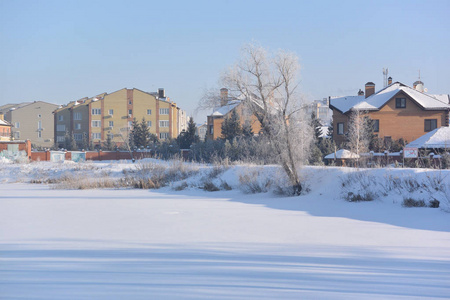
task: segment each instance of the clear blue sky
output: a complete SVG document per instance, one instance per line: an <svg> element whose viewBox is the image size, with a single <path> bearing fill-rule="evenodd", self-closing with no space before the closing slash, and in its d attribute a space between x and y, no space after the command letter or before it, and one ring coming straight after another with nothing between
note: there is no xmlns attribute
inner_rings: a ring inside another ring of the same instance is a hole
<svg viewBox="0 0 450 300"><path fill-rule="evenodd" d="M369 81L373 81L379 90L382 86L382 68L387 66L393 79L412 86L421 69L421 78L430 93L450 93L450 1L260 1L229 0L215 1L69 1L40 1L0 0L0 104L39 100L62 104L84 97L133 87L150 92L164 86L168 96L189 113L192 113L205 88L216 87L221 72L238 59L241 46L254 40L270 50L283 49L293 51L300 57L302 89L308 99L313 100L335 95L353 95ZM206 120L201 115L196 118L197 124Z"/></svg>

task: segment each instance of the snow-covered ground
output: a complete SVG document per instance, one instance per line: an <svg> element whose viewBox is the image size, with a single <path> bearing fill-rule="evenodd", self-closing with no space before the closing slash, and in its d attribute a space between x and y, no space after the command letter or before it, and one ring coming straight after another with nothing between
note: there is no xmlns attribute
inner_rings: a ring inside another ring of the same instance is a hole
<svg viewBox="0 0 450 300"><path fill-rule="evenodd" d="M272 193L246 194L239 189L239 176L254 169L258 171L263 182L279 174L274 167L239 166L228 169L212 181L225 182L234 189L230 191L207 192L195 187L195 182L208 175L208 167L200 165L198 176L186 180L188 187L181 191L173 191L176 183L158 190L112 189L60 190L44 184L29 184L30 180L77 174L117 177L130 172L134 166L127 162L116 163L56 164L45 163L0 165L0 231L0 299L439 299L450 299L450 215L445 208L407 208L400 206L404 197L429 199L433 194L428 187L411 188L407 194L400 186L386 187L386 179L417 178L418 183L433 182L430 178L438 178L446 184L449 180L448 171L380 169L366 171L362 177L350 175L360 171L344 168L307 168L302 171L310 193L297 197L282 197ZM359 193L362 187L378 194L373 201L353 203L341 199L351 191ZM447 195L436 195L443 203ZM356 184L351 188L344 186L352 181ZM364 181L372 182L369 189Z"/></svg>

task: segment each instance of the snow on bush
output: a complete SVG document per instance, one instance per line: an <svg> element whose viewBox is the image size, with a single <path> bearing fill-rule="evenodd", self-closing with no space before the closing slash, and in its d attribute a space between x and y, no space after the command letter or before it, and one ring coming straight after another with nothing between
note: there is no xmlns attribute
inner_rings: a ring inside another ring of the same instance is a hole
<svg viewBox="0 0 450 300"><path fill-rule="evenodd" d="M72 162L55 163L49 162L13 163L0 161L0 182L24 182L46 184L51 184L51 188L62 189L132 188L153 189L166 187L178 191L189 189L201 189L209 191L238 189L245 193L264 193L271 192L280 196L290 195L291 187L285 173L279 166L271 165L266 166L247 164L232 165L222 161L211 165L185 162L179 159L168 161L153 159L144 159L133 164L129 161L85 162L76 163ZM305 188L304 192L317 192L319 197L323 194L338 200L353 202L376 201L401 205L405 207L438 207L450 213L450 170L380 168L370 169L361 169L337 167L305 167L300 170L302 184ZM330 188L333 192L329 193Z"/></svg>

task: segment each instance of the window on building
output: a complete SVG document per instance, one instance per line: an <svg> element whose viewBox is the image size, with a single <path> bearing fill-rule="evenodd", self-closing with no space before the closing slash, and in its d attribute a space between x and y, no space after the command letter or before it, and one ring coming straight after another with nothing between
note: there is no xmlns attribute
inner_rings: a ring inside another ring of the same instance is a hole
<svg viewBox="0 0 450 300"><path fill-rule="evenodd" d="M37 137L40 138L42 138L42 131L38 131L37 133Z"/></svg>
<svg viewBox="0 0 450 300"><path fill-rule="evenodd" d="M396 98L396 106L394 107L399 108L406 108L406 98Z"/></svg>
<svg viewBox="0 0 450 300"><path fill-rule="evenodd" d="M110 128L114 127L114 122L113 121L109 121L109 127L112 127Z"/></svg>
<svg viewBox="0 0 450 300"><path fill-rule="evenodd" d="M20 137L20 132L16 131L15 133L14 131L14 137L15 139L19 139Z"/></svg>
<svg viewBox="0 0 450 300"><path fill-rule="evenodd" d="M92 133L92 139L101 139L101 133Z"/></svg>
<svg viewBox="0 0 450 300"><path fill-rule="evenodd" d="M16 128L20 128L20 122L15 122L14 127Z"/></svg>
<svg viewBox="0 0 450 300"><path fill-rule="evenodd" d="M379 120L373 120L373 126L374 132L379 132Z"/></svg>
<svg viewBox="0 0 450 300"><path fill-rule="evenodd" d="M57 136L57 142L65 142L65 136Z"/></svg>
<svg viewBox="0 0 450 300"><path fill-rule="evenodd" d="M132 114L132 109L129 109L128 111L128 115L131 116Z"/></svg>
<svg viewBox="0 0 450 300"><path fill-rule="evenodd" d="M165 132L164 133L160 133L160 139L168 139L169 137L169 133Z"/></svg>
<svg viewBox="0 0 450 300"><path fill-rule="evenodd" d="M81 141L83 138L83 134L81 133L74 133L74 140L79 141Z"/></svg>
<svg viewBox="0 0 450 300"><path fill-rule="evenodd" d="M38 130L41 130L42 128L42 121L40 120L39 119L38 123L37 127L38 125Z"/></svg>
<svg viewBox="0 0 450 300"><path fill-rule="evenodd" d="M113 109L109 109L109 115L111 115L111 117L114 113Z"/></svg>
<svg viewBox="0 0 450 300"><path fill-rule="evenodd" d="M160 108L159 110L159 114L162 115L169 115L169 108Z"/></svg>
<svg viewBox="0 0 450 300"><path fill-rule="evenodd" d="M81 123L76 123L75 126L76 131L77 130L81 130Z"/></svg>
<svg viewBox="0 0 450 300"><path fill-rule="evenodd" d="M152 127L152 121L147 121L147 125L148 127Z"/></svg>
<svg viewBox="0 0 450 300"><path fill-rule="evenodd" d="M437 128L437 119L425 119L424 123L425 131L426 132L432 131L433 130Z"/></svg>
<svg viewBox="0 0 450 300"><path fill-rule="evenodd" d="M344 123L337 123L337 134L339 135L343 135L344 133Z"/></svg>
<svg viewBox="0 0 450 300"><path fill-rule="evenodd" d="M99 108L94 108L91 110L91 114L94 115L101 115L101 109Z"/></svg>
<svg viewBox="0 0 450 300"><path fill-rule="evenodd" d="M57 125L57 131L63 132L67 129L65 129L65 125L63 124L61 125Z"/></svg>
<svg viewBox="0 0 450 300"><path fill-rule="evenodd" d="M128 102L129 105L132 105L132 101L131 98Z"/></svg>
<svg viewBox="0 0 450 300"><path fill-rule="evenodd" d="M93 120L92 123L92 127L101 127L101 121L99 120Z"/></svg>
<svg viewBox="0 0 450 300"><path fill-rule="evenodd" d="M128 128L131 129L132 129L133 126L132 121L128 121Z"/></svg>
<svg viewBox="0 0 450 300"><path fill-rule="evenodd" d="M41 114L38 114L38 118L41 118L42 117Z"/></svg>
<svg viewBox="0 0 450 300"><path fill-rule="evenodd" d="M58 121L63 121L64 120L64 116L62 115L58 115Z"/></svg>
<svg viewBox="0 0 450 300"><path fill-rule="evenodd" d="M152 110L151 109L147 109L147 115L151 115L152 114Z"/></svg>
<svg viewBox="0 0 450 300"><path fill-rule="evenodd" d="M76 113L74 113L74 120L82 120L82 114L78 112Z"/></svg>
<svg viewBox="0 0 450 300"><path fill-rule="evenodd" d="M162 127L169 127L169 121L167 120L162 120L160 121L159 122L159 126Z"/></svg>

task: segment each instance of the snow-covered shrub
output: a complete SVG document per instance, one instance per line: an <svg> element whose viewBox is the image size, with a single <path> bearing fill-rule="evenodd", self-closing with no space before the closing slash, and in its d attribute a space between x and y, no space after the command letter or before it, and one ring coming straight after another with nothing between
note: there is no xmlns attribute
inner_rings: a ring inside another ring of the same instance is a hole
<svg viewBox="0 0 450 300"><path fill-rule="evenodd" d="M239 174L239 178L240 188L243 192L248 193L263 193L268 192L272 184L272 180L266 176L262 175L262 169L258 168L259 169L250 169L245 171L241 174Z"/></svg>
<svg viewBox="0 0 450 300"><path fill-rule="evenodd" d="M221 179L221 183L220 188L223 190L232 190L232 188L226 181L222 180Z"/></svg>
<svg viewBox="0 0 450 300"><path fill-rule="evenodd" d="M187 188L188 186L187 182L183 181L182 183L173 187L173 190L177 191L181 191Z"/></svg>
<svg viewBox="0 0 450 300"><path fill-rule="evenodd" d="M424 200L418 200L411 198L407 197L409 198L404 198L402 204L403 207L425 207L428 205L426 205Z"/></svg>
<svg viewBox="0 0 450 300"><path fill-rule="evenodd" d="M340 177L341 187L342 187L341 192L342 198L350 202L371 201L375 200L379 192L380 187L379 183L374 175L370 174L369 171L361 171L357 170Z"/></svg>
<svg viewBox="0 0 450 300"><path fill-rule="evenodd" d="M203 189L206 191L211 191L209 192L218 191L221 189L215 185L212 181L207 181L205 183L204 181Z"/></svg>
<svg viewBox="0 0 450 300"><path fill-rule="evenodd" d="M350 202L372 201L375 199L375 194L371 191L364 191L361 193L354 194L353 192L348 192L347 197L346 195L346 200Z"/></svg>

